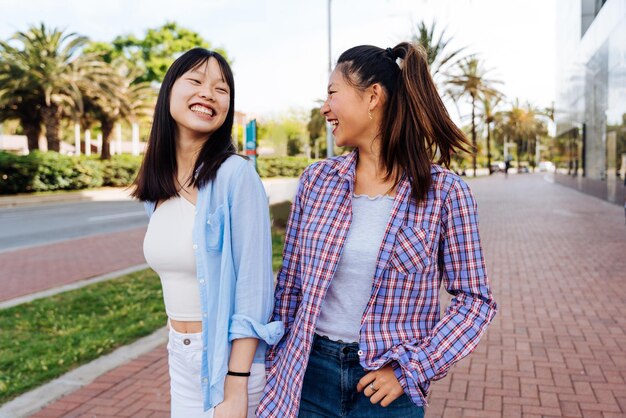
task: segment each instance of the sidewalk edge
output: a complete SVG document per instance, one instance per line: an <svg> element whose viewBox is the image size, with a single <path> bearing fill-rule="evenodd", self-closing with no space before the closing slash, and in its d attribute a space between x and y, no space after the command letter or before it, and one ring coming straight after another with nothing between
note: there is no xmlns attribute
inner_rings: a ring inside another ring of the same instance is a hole
<svg viewBox="0 0 626 418"><path fill-rule="evenodd" d="M54 401L90 383L98 377L113 369L150 351L167 342L168 334L167 327L163 327L150 335L142 338L129 345L121 347L110 353L71 371L56 379L26 393L8 402L0 407L0 418L24 418L35 413Z"/></svg>
<svg viewBox="0 0 626 418"><path fill-rule="evenodd" d="M61 286L17 297L4 301L0 301L0 309L8 308L32 301L38 299L51 296L71 290L77 289L96 283L112 279L141 270L149 268L148 264L140 264L91 278L78 281Z"/></svg>

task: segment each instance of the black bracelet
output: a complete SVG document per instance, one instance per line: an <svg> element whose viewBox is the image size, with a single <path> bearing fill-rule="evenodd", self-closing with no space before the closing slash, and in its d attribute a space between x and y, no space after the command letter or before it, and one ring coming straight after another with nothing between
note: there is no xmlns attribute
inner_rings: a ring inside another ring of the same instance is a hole
<svg viewBox="0 0 626 418"><path fill-rule="evenodd" d="M227 375L231 376L242 377L248 377L252 374L249 372L234 372L229 370L227 373Z"/></svg>

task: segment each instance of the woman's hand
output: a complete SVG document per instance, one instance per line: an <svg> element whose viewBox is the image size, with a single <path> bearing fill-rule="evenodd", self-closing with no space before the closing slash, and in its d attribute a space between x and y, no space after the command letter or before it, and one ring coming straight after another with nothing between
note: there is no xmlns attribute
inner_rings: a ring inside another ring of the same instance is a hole
<svg viewBox="0 0 626 418"><path fill-rule="evenodd" d="M235 376L226 376L224 387L224 401L215 407L214 418L247 418L248 408L248 378Z"/></svg>
<svg viewBox="0 0 626 418"><path fill-rule="evenodd" d="M404 392L402 387L398 381L391 365L387 365L378 370L369 372L361 378L357 386L357 391L363 391L365 396L369 397L372 404L380 403L381 406L386 407L403 394Z"/></svg>
<svg viewBox="0 0 626 418"><path fill-rule="evenodd" d="M244 376L235 376L226 374L224 384L224 401L215 407L214 418L246 418L248 410L248 377ZM258 339L252 338L233 339L228 369L237 372L249 371L251 366L258 343Z"/></svg>

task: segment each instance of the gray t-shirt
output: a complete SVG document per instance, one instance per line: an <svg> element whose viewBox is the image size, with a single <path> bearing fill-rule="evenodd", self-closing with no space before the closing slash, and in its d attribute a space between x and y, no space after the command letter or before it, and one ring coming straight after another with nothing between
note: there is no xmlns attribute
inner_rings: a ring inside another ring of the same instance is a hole
<svg viewBox="0 0 626 418"><path fill-rule="evenodd" d="M316 333L336 341L353 342L358 342L362 316L370 298L376 266L376 261L386 228L389 221L393 204L393 198L389 196L378 196L374 198L354 194L352 201L352 221L336 271L323 303L320 316L317 324Z"/></svg>

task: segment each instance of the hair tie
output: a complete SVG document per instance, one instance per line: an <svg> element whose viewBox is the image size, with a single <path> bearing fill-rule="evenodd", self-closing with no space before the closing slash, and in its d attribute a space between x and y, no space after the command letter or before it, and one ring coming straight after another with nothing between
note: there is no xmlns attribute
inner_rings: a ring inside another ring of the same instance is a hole
<svg viewBox="0 0 626 418"><path fill-rule="evenodd" d="M396 60L396 57L394 53L392 48L386 48L386 52L390 58L394 61Z"/></svg>

